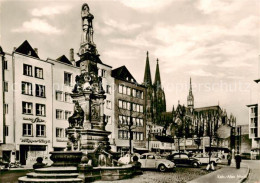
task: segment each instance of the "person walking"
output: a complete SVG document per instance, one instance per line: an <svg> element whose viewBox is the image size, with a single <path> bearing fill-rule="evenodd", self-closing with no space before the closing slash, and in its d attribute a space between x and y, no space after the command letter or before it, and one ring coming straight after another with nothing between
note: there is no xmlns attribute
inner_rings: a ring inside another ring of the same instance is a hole
<svg viewBox="0 0 260 183"><path fill-rule="evenodd" d="M239 155L241 154L237 154L235 157L236 164L236 168L239 169L240 169L240 164L242 160L241 156Z"/></svg>
<svg viewBox="0 0 260 183"><path fill-rule="evenodd" d="M229 167L231 163L231 156L230 151L227 156L228 164Z"/></svg>

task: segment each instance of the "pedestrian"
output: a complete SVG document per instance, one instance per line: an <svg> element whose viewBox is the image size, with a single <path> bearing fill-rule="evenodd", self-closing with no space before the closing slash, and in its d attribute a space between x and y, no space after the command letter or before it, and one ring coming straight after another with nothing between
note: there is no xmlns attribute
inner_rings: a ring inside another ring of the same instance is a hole
<svg viewBox="0 0 260 183"><path fill-rule="evenodd" d="M227 156L228 164L229 167L231 163L231 156L230 151Z"/></svg>
<svg viewBox="0 0 260 183"><path fill-rule="evenodd" d="M236 164L236 168L239 169L240 169L241 158L240 154L237 154L235 157Z"/></svg>

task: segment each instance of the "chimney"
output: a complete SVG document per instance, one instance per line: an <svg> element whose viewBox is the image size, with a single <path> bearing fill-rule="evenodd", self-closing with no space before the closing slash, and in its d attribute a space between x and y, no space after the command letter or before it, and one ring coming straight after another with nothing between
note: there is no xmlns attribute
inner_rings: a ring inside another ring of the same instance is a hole
<svg viewBox="0 0 260 183"><path fill-rule="evenodd" d="M18 48L14 47L13 50L14 51Z"/></svg>
<svg viewBox="0 0 260 183"><path fill-rule="evenodd" d="M38 55L38 48L34 48L35 53Z"/></svg>
<svg viewBox="0 0 260 183"><path fill-rule="evenodd" d="M75 65L74 53L74 49L72 47L70 50L70 60L73 65L74 67Z"/></svg>

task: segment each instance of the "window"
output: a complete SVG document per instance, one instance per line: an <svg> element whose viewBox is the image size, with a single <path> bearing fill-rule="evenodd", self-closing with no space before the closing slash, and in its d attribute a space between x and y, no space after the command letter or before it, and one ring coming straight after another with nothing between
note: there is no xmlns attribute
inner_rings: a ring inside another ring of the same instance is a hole
<svg viewBox="0 0 260 183"><path fill-rule="evenodd" d="M129 102L127 102L127 110L131 110L131 103Z"/></svg>
<svg viewBox="0 0 260 183"><path fill-rule="evenodd" d="M108 109L112 109L112 102L108 100L106 102L106 108Z"/></svg>
<svg viewBox="0 0 260 183"><path fill-rule="evenodd" d="M251 113L254 113L254 107L251 108Z"/></svg>
<svg viewBox="0 0 260 183"><path fill-rule="evenodd" d="M43 77L43 69L41 68L35 67L35 77L38 78L42 79Z"/></svg>
<svg viewBox="0 0 260 183"><path fill-rule="evenodd" d="M139 124L139 126L143 126L143 119L140 119Z"/></svg>
<svg viewBox="0 0 260 183"><path fill-rule="evenodd" d="M106 77L106 70L102 69L101 70L101 77Z"/></svg>
<svg viewBox="0 0 260 183"><path fill-rule="evenodd" d="M65 119L68 120L68 119L71 115L71 112L69 111L65 111Z"/></svg>
<svg viewBox="0 0 260 183"><path fill-rule="evenodd" d="M153 155L149 155L148 154L147 159L155 159L155 156Z"/></svg>
<svg viewBox="0 0 260 183"><path fill-rule="evenodd" d="M140 159L146 159L146 155L142 155L141 154Z"/></svg>
<svg viewBox="0 0 260 183"><path fill-rule="evenodd" d="M120 130L118 132L118 138L121 139L128 139L129 137L129 132L128 131Z"/></svg>
<svg viewBox="0 0 260 183"><path fill-rule="evenodd" d="M4 91L7 92L8 92L8 82L4 82Z"/></svg>
<svg viewBox="0 0 260 183"><path fill-rule="evenodd" d="M125 101L123 101L123 109L127 109L127 102Z"/></svg>
<svg viewBox="0 0 260 183"><path fill-rule="evenodd" d="M107 124L111 124L111 116L106 115L105 117L107 118L105 119Z"/></svg>
<svg viewBox="0 0 260 183"><path fill-rule="evenodd" d="M64 129L62 128L56 128L56 137L61 138L65 137L64 136Z"/></svg>
<svg viewBox="0 0 260 183"><path fill-rule="evenodd" d="M140 112L140 105L138 104L136 104L136 111L139 112Z"/></svg>
<svg viewBox="0 0 260 183"><path fill-rule="evenodd" d="M63 119L63 110L61 110L57 109L56 112L56 119Z"/></svg>
<svg viewBox="0 0 260 183"><path fill-rule="evenodd" d="M22 102L22 106L23 114L32 114L32 110L33 104L29 102Z"/></svg>
<svg viewBox="0 0 260 183"><path fill-rule="evenodd" d="M36 104L36 115L39 116L45 116L46 112L46 110L44 109L46 109L44 104Z"/></svg>
<svg viewBox="0 0 260 183"><path fill-rule="evenodd" d="M45 136L45 130L46 132L45 125L41 125L37 124L36 127L36 135L37 137L41 136Z"/></svg>
<svg viewBox="0 0 260 183"><path fill-rule="evenodd" d="M111 94L112 90L111 91L111 86L109 85L107 85L106 89L106 93Z"/></svg>
<svg viewBox="0 0 260 183"><path fill-rule="evenodd" d="M127 87L123 86L123 94L127 94Z"/></svg>
<svg viewBox="0 0 260 183"><path fill-rule="evenodd" d="M122 124L123 122L123 116L121 115L119 115L119 124Z"/></svg>
<svg viewBox="0 0 260 183"><path fill-rule="evenodd" d="M136 118L133 117L132 120L134 126L136 126Z"/></svg>
<svg viewBox="0 0 260 183"><path fill-rule="evenodd" d="M66 92L64 95L65 102L71 102L71 98L69 93ZM62 93L61 92L61 94L62 94ZM61 97L62 99L62 96Z"/></svg>
<svg viewBox="0 0 260 183"><path fill-rule="evenodd" d="M133 97L136 97L136 89L133 89L132 92Z"/></svg>
<svg viewBox="0 0 260 183"><path fill-rule="evenodd" d="M136 111L137 105L138 104L133 104L133 109L131 110Z"/></svg>
<svg viewBox="0 0 260 183"><path fill-rule="evenodd" d="M144 92L140 91L141 99L143 99L143 93Z"/></svg>
<svg viewBox="0 0 260 183"><path fill-rule="evenodd" d="M8 104L4 104L4 114L8 114Z"/></svg>
<svg viewBox="0 0 260 183"><path fill-rule="evenodd" d="M9 136L9 126L6 125L5 128L5 136Z"/></svg>
<svg viewBox="0 0 260 183"><path fill-rule="evenodd" d="M23 124L23 136L32 136L32 124Z"/></svg>
<svg viewBox="0 0 260 183"><path fill-rule="evenodd" d="M123 101L119 100L119 108L122 108L122 102Z"/></svg>
<svg viewBox="0 0 260 183"><path fill-rule="evenodd" d="M8 61L6 60L4 60L4 69L7 70L8 68Z"/></svg>
<svg viewBox="0 0 260 183"><path fill-rule="evenodd" d="M143 105L140 105L140 112L143 113Z"/></svg>
<svg viewBox="0 0 260 183"><path fill-rule="evenodd" d="M131 88L129 87L127 87L127 95L131 95Z"/></svg>
<svg viewBox="0 0 260 183"><path fill-rule="evenodd" d="M64 75L64 84L70 86L72 85L72 74L70 73L65 72Z"/></svg>
<svg viewBox="0 0 260 183"><path fill-rule="evenodd" d="M32 95L32 84L27 82L22 82L22 94L28 95Z"/></svg>
<svg viewBox="0 0 260 183"><path fill-rule="evenodd" d="M56 100L61 101L63 101L63 95L62 97L63 93L62 91L56 91Z"/></svg>
<svg viewBox="0 0 260 183"><path fill-rule="evenodd" d="M139 98L140 98L140 91L136 90L136 97Z"/></svg>
<svg viewBox="0 0 260 183"><path fill-rule="evenodd" d="M123 85L119 85L119 93L123 93Z"/></svg>
<svg viewBox="0 0 260 183"><path fill-rule="evenodd" d="M39 97L45 97L45 86L36 84L36 96Z"/></svg>
<svg viewBox="0 0 260 183"><path fill-rule="evenodd" d="M143 139L143 133L141 132L135 132L135 140L142 141Z"/></svg>
<svg viewBox="0 0 260 183"><path fill-rule="evenodd" d="M27 76L32 76L32 66L30 65L24 64L23 67L23 74Z"/></svg>

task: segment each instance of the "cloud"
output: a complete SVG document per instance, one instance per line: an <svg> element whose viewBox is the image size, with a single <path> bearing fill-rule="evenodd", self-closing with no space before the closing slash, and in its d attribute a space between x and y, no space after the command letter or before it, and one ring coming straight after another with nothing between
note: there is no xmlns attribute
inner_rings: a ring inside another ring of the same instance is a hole
<svg viewBox="0 0 260 183"><path fill-rule="evenodd" d="M239 0L236 1L232 0L199 0L197 3L197 8L202 12L205 14L218 13L228 13L230 14L237 11L242 9L243 7L244 2L246 2L247 1Z"/></svg>
<svg viewBox="0 0 260 183"><path fill-rule="evenodd" d="M29 32L47 34L59 34L63 32L59 29L51 25L47 22L46 21L41 19L34 18L29 21L25 21L22 25L21 27L17 28L12 30L12 32Z"/></svg>
<svg viewBox="0 0 260 183"><path fill-rule="evenodd" d="M209 77L214 75L201 69L198 70L194 70L189 72L188 74L191 75L196 76Z"/></svg>
<svg viewBox="0 0 260 183"><path fill-rule="evenodd" d="M158 12L162 10L162 9L166 7L174 1L175 0L162 0L164 1L158 0L121 0L120 2L124 4L125 6L129 7L138 11L150 13L153 12Z"/></svg>
<svg viewBox="0 0 260 183"><path fill-rule="evenodd" d="M59 14L68 12L71 8L70 6L55 6L57 7L53 6L55 7L44 7L39 9L37 8L33 9L31 12L32 15L38 17L44 16L57 15Z"/></svg>

